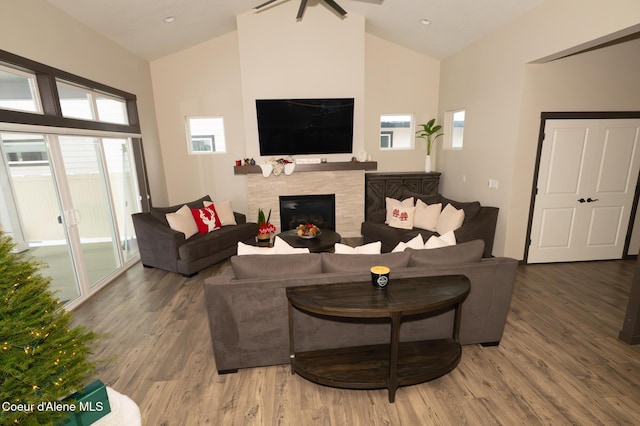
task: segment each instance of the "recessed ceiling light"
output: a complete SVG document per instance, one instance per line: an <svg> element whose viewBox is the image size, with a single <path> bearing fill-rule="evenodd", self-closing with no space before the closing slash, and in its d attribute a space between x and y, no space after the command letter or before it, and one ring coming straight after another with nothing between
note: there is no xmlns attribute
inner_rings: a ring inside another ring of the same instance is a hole
<svg viewBox="0 0 640 426"><path fill-rule="evenodd" d="M420 23L424 25L430 25L431 23L432 22L428 19L422 18L424 19L420 19Z"/></svg>
<svg viewBox="0 0 640 426"><path fill-rule="evenodd" d="M163 19L163 21L166 23L171 23L175 22L176 19L175 16L168 16Z"/></svg>

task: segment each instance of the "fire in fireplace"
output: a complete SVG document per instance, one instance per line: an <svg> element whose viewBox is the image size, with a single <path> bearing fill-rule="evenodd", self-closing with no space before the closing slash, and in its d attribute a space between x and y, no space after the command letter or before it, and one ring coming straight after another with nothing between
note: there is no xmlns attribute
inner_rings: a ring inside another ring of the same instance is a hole
<svg viewBox="0 0 640 426"><path fill-rule="evenodd" d="M335 194L325 194L321 195L305 195L279 196L281 226L281 230L283 231L297 228L298 225L312 223L322 230L325 229L335 231Z"/></svg>

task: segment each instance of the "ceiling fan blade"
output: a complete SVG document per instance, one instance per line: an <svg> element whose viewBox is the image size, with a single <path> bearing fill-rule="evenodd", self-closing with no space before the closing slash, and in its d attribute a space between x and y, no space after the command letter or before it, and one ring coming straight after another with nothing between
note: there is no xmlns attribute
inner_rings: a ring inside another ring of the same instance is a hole
<svg viewBox="0 0 640 426"><path fill-rule="evenodd" d="M278 0L268 0L266 2L255 7L254 6L254 10L257 10L262 8L272 3L273 3Z"/></svg>
<svg viewBox="0 0 640 426"><path fill-rule="evenodd" d="M333 0L324 0L325 2L339 14L343 17L348 13Z"/></svg>
<svg viewBox="0 0 640 426"><path fill-rule="evenodd" d="M298 11L296 19L299 20L301 20L307 5L307 0L301 0L300 6Z"/></svg>

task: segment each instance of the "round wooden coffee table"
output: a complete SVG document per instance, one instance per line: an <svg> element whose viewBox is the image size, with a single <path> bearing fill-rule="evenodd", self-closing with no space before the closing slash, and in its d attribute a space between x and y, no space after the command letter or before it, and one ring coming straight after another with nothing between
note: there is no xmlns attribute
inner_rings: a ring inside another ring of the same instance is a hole
<svg viewBox="0 0 640 426"><path fill-rule="evenodd" d="M321 230L321 234L311 239L305 239L300 237L296 234L296 230L288 230L277 235L290 245L297 248L308 248L310 252L314 252L333 251L335 243L341 242L341 236L337 232L329 230Z"/></svg>

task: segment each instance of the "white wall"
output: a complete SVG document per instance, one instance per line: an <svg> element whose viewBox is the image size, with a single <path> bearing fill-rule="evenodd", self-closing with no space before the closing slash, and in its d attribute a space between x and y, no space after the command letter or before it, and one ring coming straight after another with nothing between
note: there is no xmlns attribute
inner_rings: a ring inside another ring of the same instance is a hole
<svg viewBox="0 0 640 426"><path fill-rule="evenodd" d="M440 65L439 61L371 35L367 34L365 41L365 76L366 108L365 149L378 164L378 171L384 172L403 171L424 171L424 160L426 153L426 144L421 140L416 141L414 149L406 150L379 150L380 135L380 114L400 114L409 113L414 115L415 123L425 123L430 119L437 116L439 96L438 89L440 78ZM437 161L434 170L439 171Z"/></svg>
<svg viewBox="0 0 640 426"><path fill-rule="evenodd" d="M438 171L443 172L441 189L447 196L462 201L479 200L484 204L500 207L494 250L494 255L506 255L522 259L535 155L531 156L530 150L524 150L520 155L521 147L537 143L537 127L524 123L528 120L537 120L540 116L530 117L531 111L525 109L525 103L531 100L524 98L527 63L607 37L613 33L624 34L640 23L640 2L633 0L614 0L607 3L606 8L600 0L547 0L543 4L453 56L442 62L441 74L439 116L443 117L445 111L466 108L465 136L464 147L461 151L438 150ZM498 179L499 189L488 189L487 179ZM467 179L463 182L463 173Z"/></svg>
<svg viewBox="0 0 640 426"><path fill-rule="evenodd" d="M247 212L247 178L232 174L235 159L254 158L260 162L255 105L255 98L274 98L355 97L354 154L323 155L331 161L347 161L362 149L370 153L381 171L424 170L423 147L416 148L420 154L416 159L415 151L383 152L378 150L380 113L412 112L422 121L436 114L438 99L439 61L433 59L372 36L365 33L364 18L352 13L342 20L323 5L308 9L303 20L295 21L298 4L287 2L258 13L251 11L237 17L237 31L151 62L151 69L169 198L172 204L209 194L216 199L230 199L235 209L253 216L255 212ZM188 155L184 119L186 115L224 115L228 153L197 157Z"/></svg>
<svg viewBox="0 0 640 426"><path fill-rule="evenodd" d="M121 47L86 27L43 0L2 0L0 16L0 31L1 49L136 95L141 126L152 197L155 204L162 205L167 202L166 186L161 153L159 145L149 67L147 62L135 56Z"/></svg>
<svg viewBox="0 0 640 426"><path fill-rule="evenodd" d="M151 62L151 69L160 137L162 147L169 199L171 205L193 200L208 194L215 200L230 199L235 210L246 212L246 189L241 177L233 177L234 160L245 157L245 128L243 120L243 109L237 34L233 32ZM203 155L189 155L185 120L186 116L222 116L224 121L227 152Z"/></svg>

